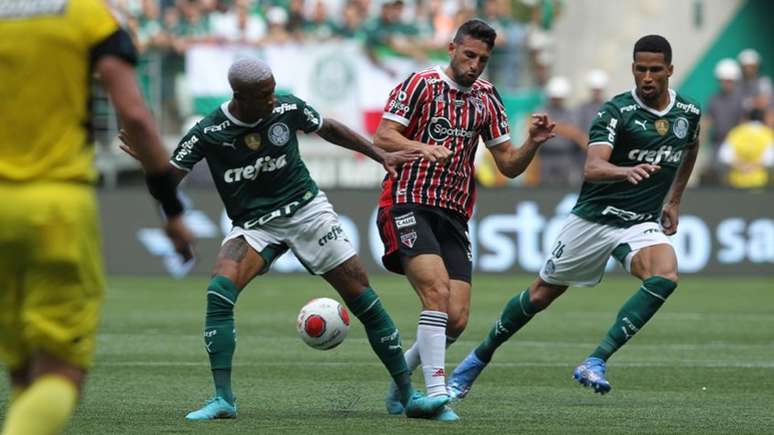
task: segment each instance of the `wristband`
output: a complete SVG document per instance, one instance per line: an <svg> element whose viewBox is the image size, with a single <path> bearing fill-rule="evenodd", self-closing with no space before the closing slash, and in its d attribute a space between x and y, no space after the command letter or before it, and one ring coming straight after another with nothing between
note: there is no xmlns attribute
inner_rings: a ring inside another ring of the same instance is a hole
<svg viewBox="0 0 774 435"><path fill-rule="evenodd" d="M146 175L146 183L150 193L160 204L163 211L167 218L175 217L181 214L184 210L183 204L178 197L176 183L172 170L167 170L160 174Z"/></svg>

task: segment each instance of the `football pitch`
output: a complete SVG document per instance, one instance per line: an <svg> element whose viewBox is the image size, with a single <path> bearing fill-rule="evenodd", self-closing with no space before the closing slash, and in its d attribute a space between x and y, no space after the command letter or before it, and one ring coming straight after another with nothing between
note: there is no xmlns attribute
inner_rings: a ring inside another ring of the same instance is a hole
<svg viewBox="0 0 774 435"><path fill-rule="evenodd" d="M240 295L236 313L238 340L234 371L234 386L239 408L237 419L195 423L184 421L184 413L199 407L212 394L211 379L201 334L207 278L194 278L177 281L168 278L111 277L98 347L97 365L89 380L84 399L68 429L68 434L257 433L468 433L774 433L774 285L770 278L684 277L679 288L648 326L610 360L607 373L614 389L606 396L596 395L571 381L572 368L590 353L607 330L619 306L639 285L632 277L611 276L595 289L573 288L501 348L466 400L453 406L462 419L457 423L444 423L387 415L382 404L389 376L372 353L361 325L354 319L347 339L336 349L321 352L305 346L295 333L295 317L302 304L315 296L339 297L323 280L306 275L284 276L273 274L257 279ZM471 319L465 335L446 353L449 371L483 338L509 296L528 285L531 276L475 275ZM379 275L371 281L402 332L404 348L414 341L419 301L403 278ZM415 387L424 386L420 372L414 374ZM4 382L0 395L7 398L7 386Z"/></svg>

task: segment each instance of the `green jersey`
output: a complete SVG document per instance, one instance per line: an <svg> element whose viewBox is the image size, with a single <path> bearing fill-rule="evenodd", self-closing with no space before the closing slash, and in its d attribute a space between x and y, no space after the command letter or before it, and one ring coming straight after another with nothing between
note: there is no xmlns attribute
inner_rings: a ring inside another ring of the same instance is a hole
<svg viewBox="0 0 774 435"><path fill-rule="evenodd" d="M314 109L295 96L276 96L276 104L270 116L255 123L249 124L242 122L229 113L227 102L198 122L182 139L172 155L171 164L184 171L190 171L199 160L206 159L213 179L226 210L234 225L249 228L267 222L275 217L290 215L316 195L318 190L299 154L297 135L298 130L308 133L318 131L322 125L322 118Z"/></svg>
<svg viewBox="0 0 774 435"><path fill-rule="evenodd" d="M590 128L589 137L589 146L609 146L613 149L609 162L624 167L647 163L658 165L662 168L635 186L627 181L612 182L584 182L577 202L572 211L575 215L593 222L620 227L628 227L645 221L658 221L665 198L669 191L687 149L696 143L699 131L700 111L697 104L669 89L670 104L662 112L651 108L640 101L634 90L616 96L601 107Z"/></svg>

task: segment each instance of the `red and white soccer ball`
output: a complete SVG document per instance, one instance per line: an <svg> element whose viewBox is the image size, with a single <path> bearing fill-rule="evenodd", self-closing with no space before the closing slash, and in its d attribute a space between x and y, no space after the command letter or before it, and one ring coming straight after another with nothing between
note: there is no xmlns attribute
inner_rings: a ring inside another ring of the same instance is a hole
<svg viewBox="0 0 774 435"><path fill-rule="evenodd" d="M307 345L320 350L327 350L338 346L346 337L350 322L349 314L346 308L333 299L327 298L318 298L310 301L302 307L297 319L297 329L301 338Z"/></svg>

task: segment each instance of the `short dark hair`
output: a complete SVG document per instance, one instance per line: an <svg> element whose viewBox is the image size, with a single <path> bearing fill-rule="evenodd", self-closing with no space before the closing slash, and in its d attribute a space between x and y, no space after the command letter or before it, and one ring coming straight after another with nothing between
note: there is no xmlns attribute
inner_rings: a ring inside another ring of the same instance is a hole
<svg viewBox="0 0 774 435"><path fill-rule="evenodd" d="M462 24L458 29L454 37L453 42L457 44L461 43L464 36L469 36L475 39L480 40L487 44L488 48L491 50L495 44L495 40L497 35L495 30L483 20L477 18L473 18Z"/></svg>
<svg viewBox="0 0 774 435"><path fill-rule="evenodd" d="M663 54L666 64L671 64L672 54L671 46L667 39L662 36L653 34L655 35L648 35L641 38L635 43L633 53L633 59L636 59L636 55L638 52L661 53Z"/></svg>

